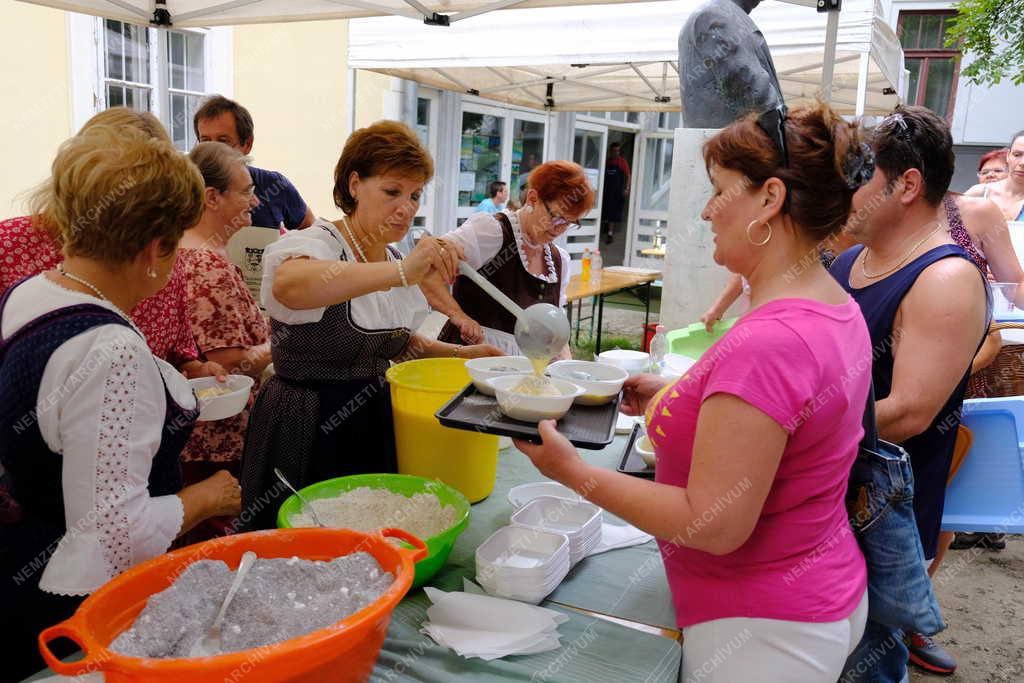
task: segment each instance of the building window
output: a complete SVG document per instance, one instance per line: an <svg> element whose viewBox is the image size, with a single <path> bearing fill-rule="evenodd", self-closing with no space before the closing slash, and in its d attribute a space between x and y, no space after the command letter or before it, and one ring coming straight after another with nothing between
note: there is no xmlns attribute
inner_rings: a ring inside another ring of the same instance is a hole
<svg viewBox="0 0 1024 683"><path fill-rule="evenodd" d="M192 116L206 94L205 33L198 31L177 31L159 30L112 20L103 20L103 108L122 106L154 113L166 126L176 147L185 152L196 143L192 125Z"/></svg>
<svg viewBox="0 0 1024 683"><path fill-rule="evenodd" d="M929 12L900 12L898 30L905 57L905 64L910 73L907 91L907 104L924 106L950 121L953 115L959 70L960 49L946 47L947 33L955 12L951 11Z"/></svg>
<svg viewBox="0 0 1024 683"><path fill-rule="evenodd" d="M149 32L147 28L105 19L104 41L105 59L105 74L104 88L107 107L123 106L140 111L151 111L152 84L150 64L150 47Z"/></svg>

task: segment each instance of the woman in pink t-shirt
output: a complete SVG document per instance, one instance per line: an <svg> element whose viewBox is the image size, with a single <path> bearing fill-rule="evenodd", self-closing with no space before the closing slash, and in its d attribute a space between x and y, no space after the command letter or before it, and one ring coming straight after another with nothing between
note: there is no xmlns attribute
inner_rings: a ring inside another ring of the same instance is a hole
<svg viewBox="0 0 1024 683"><path fill-rule="evenodd" d="M673 383L645 374L626 384L622 410L645 415L657 456L655 483L587 464L550 421L541 424L542 446L518 443L542 473L577 490L593 502L657 537L684 641L682 680L835 682L863 632L867 613L865 562L848 523L844 502L849 472L857 452L870 379L871 349L869 334L857 305L832 279L818 259L816 245L840 229L849 214L851 196L873 171L873 159L855 127L822 105L791 112L773 111L736 122L707 142L703 153L715 192L702 213L714 236L714 261L751 282L751 310L679 380ZM719 651L731 642L731 656Z"/></svg>

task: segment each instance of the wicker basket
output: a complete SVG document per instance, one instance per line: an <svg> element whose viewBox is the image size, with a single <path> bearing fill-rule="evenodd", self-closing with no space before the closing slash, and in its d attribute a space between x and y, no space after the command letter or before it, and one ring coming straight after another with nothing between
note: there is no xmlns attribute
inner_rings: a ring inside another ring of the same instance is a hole
<svg viewBox="0 0 1024 683"><path fill-rule="evenodd" d="M971 375L965 398L986 398L1024 395L1024 344L1003 345L992 364ZM990 332L1010 329L1024 329L1024 323L991 323Z"/></svg>

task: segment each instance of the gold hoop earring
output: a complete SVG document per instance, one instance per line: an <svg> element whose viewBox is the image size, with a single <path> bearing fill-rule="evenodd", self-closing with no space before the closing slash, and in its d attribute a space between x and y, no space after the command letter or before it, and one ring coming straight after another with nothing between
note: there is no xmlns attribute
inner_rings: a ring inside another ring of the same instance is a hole
<svg viewBox="0 0 1024 683"><path fill-rule="evenodd" d="M746 229L746 236L749 243L755 246L763 246L767 244L772 237L772 228L769 221L763 221L764 225L768 228L768 233L764 240L757 242L751 238L751 228L756 224L762 222L755 219L749 223Z"/></svg>

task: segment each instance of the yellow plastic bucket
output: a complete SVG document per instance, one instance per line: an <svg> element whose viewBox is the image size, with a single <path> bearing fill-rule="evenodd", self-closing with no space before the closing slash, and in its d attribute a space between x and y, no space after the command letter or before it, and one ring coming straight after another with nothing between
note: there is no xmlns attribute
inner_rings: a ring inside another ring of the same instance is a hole
<svg viewBox="0 0 1024 683"><path fill-rule="evenodd" d="M390 386L399 473L438 479L460 491L472 504L485 498L493 491L497 467L498 437L470 431L451 429L441 425L434 413L469 383L470 377L461 358L416 359L390 367L386 374Z"/></svg>

